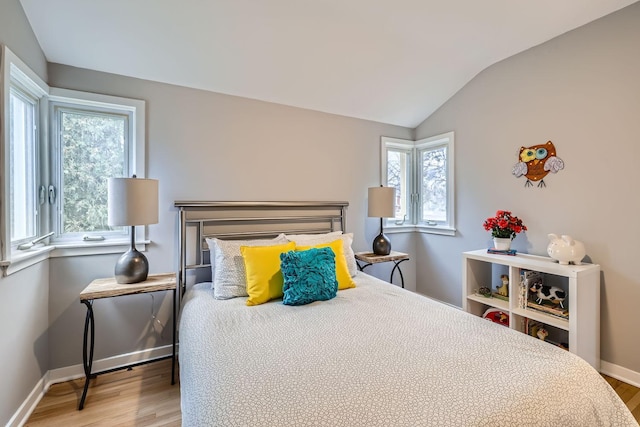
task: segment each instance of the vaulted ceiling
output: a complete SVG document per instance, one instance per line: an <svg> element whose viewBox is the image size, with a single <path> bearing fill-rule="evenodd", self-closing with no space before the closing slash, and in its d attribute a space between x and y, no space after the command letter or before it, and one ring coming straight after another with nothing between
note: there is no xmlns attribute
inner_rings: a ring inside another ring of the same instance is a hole
<svg viewBox="0 0 640 427"><path fill-rule="evenodd" d="M630 4L637 0L393 0L180 0L20 0L48 61L62 64L195 88L409 127L417 126L477 74L488 66Z"/></svg>

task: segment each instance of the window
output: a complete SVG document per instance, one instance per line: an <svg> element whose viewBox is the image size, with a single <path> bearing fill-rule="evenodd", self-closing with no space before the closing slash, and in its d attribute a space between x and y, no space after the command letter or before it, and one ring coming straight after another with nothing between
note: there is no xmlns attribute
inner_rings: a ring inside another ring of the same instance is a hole
<svg viewBox="0 0 640 427"><path fill-rule="evenodd" d="M383 171L383 176L386 176L386 185L396 189L395 217L392 221L396 224L411 224L413 220L411 209L412 192L412 150L413 142L409 141L387 138L383 138L384 152L387 160L382 164L386 165L386 170Z"/></svg>
<svg viewBox="0 0 640 427"><path fill-rule="evenodd" d="M144 176L144 157L136 154L144 150L144 113L144 102L140 101L72 91L52 89L49 106L52 132L52 144L53 162L51 179L56 195L52 221L57 243L67 243L84 239L88 236L93 239L122 239L129 235L130 227L112 227L107 224L107 178L137 175ZM144 231L141 227L138 234L144 237Z"/></svg>
<svg viewBox="0 0 640 427"><path fill-rule="evenodd" d="M38 188L40 187L40 143L46 140L46 130L40 126L43 111L46 106L47 85L4 45L2 52L2 99L4 110L0 125L3 130L0 139L4 157L1 194L8 203L3 203L3 208L0 214L2 229L1 239L3 243L1 257L2 261L10 259L11 253L18 245L32 240L38 236L41 231L39 216L40 204Z"/></svg>
<svg viewBox="0 0 640 427"><path fill-rule="evenodd" d="M396 217L386 225L417 225L422 231L451 235L455 234L454 221L454 132L444 134L416 141L402 140L382 137L383 184L396 188Z"/></svg>
<svg viewBox="0 0 640 427"><path fill-rule="evenodd" d="M419 207L418 205L419 223L444 228L453 228L454 219L453 202L454 204L453 183L454 178L453 169L453 146L454 136L452 132L421 140L416 142L416 147L418 167L417 176Z"/></svg>

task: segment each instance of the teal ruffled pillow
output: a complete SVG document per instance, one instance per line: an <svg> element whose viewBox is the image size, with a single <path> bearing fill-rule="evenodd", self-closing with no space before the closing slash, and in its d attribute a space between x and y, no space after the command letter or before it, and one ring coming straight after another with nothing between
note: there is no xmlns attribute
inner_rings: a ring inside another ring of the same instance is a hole
<svg viewBox="0 0 640 427"><path fill-rule="evenodd" d="M330 247L314 248L302 251L289 251L280 255L281 263L281 269L284 280L283 291L283 303L287 305L302 305L317 301L333 299L337 295L338 285L336 275L335 254Z"/></svg>

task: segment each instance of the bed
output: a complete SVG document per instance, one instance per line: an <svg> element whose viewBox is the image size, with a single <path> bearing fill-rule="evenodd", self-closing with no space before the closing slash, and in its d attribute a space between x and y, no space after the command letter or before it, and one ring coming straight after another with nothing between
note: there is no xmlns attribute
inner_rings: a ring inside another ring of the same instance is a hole
<svg viewBox="0 0 640 427"><path fill-rule="evenodd" d="M254 220L264 223L267 216L223 210L222 217L207 216L222 205L195 208L190 202L175 202L180 209L181 260L179 278L183 294L179 334L179 354L183 426L510 426L638 426L633 417L605 380L585 361L566 351L420 295L401 289L361 272L355 275L356 288L340 290L335 298L299 306L287 306L277 299L250 308L245 297L217 300L210 282L188 284L188 269L207 270L206 244L201 243L208 234L207 221L215 227L238 215L249 218L222 230L226 237L246 236L239 230ZM276 216L294 222L293 230L321 230L294 206L294 213L283 213L281 205ZM344 206L333 206L336 216L322 208L322 217L330 217L328 231L344 226ZM191 264L186 249L188 229L193 226L198 249ZM264 236L280 233L278 220L268 219Z"/></svg>

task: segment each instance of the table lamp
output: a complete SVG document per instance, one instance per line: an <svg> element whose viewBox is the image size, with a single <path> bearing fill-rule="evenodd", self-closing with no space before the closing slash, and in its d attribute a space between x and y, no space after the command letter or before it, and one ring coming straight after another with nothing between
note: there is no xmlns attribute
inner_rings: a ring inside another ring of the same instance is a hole
<svg viewBox="0 0 640 427"><path fill-rule="evenodd" d="M134 174L132 178L110 178L108 182L108 226L131 226L131 248L121 256L115 265L115 276L117 283L130 284L138 283L147 280L149 265L145 256L135 248L135 226L153 224L158 223L158 180L137 178Z"/></svg>
<svg viewBox="0 0 640 427"><path fill-rule="evenodd" d="M380 217L380 233L373 241L373 253L377 255L388 255L391 251L391 244L389 239L383 232L383 218L391 218L395 217L395 188L391 187L372 187L368 189L368 217Z"/></svg>

